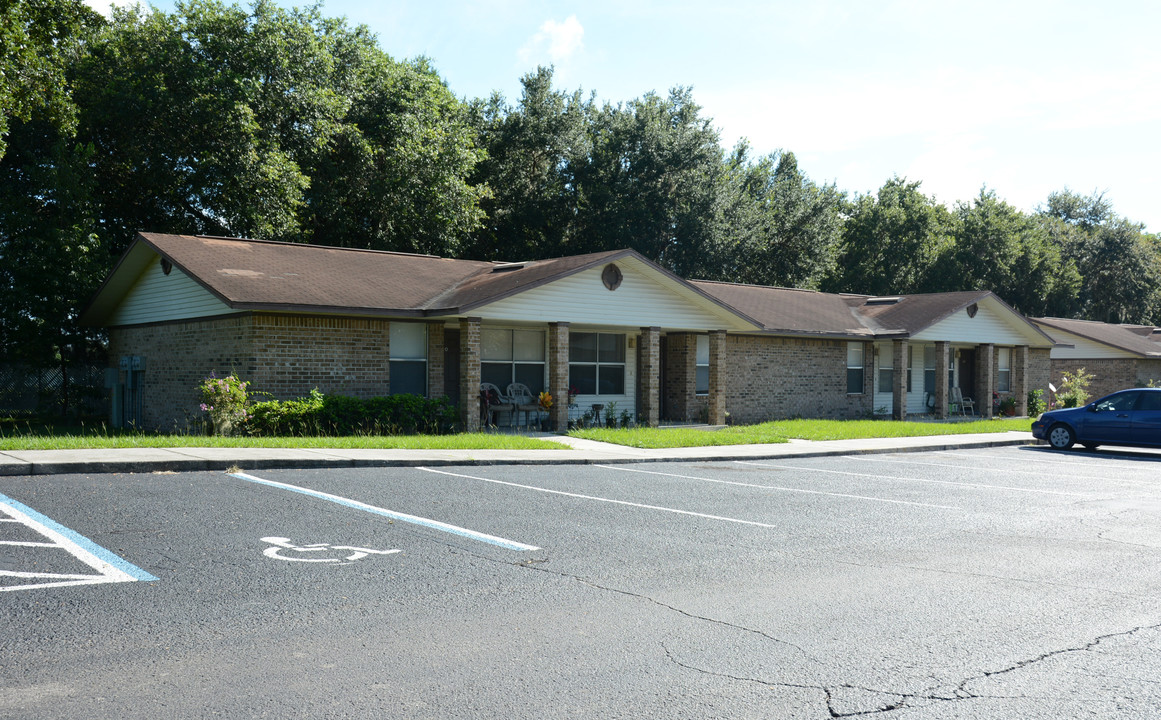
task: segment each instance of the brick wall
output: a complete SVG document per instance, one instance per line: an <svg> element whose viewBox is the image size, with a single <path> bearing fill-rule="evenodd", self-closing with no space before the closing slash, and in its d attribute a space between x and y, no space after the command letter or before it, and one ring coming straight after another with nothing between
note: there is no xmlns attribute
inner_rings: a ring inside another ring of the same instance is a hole
<svg viewBox="0 0 1161 720"><path fill-rule="evenodd" d="M862 418L871 415L872 397L869 391L849 396L846 391L847 342L842 341L726 335L726 409L733 423L753 423L767 420L797 417L820 418ZM870 369L864 371L864 387L869 387Z"/></svg>
<svg viewBox="0 0 1161 720"><path fill-rule="evenodd" d="M146 366L143 382L143 425L149 429L169 430L188 427L191 420L200 419L198 384L212 372L220 376L236 372L242 379L250 381L252 391L265 392L281 400L303 396L317 387L320 391L368 398L389 393L389 322L381 319L339 318L251 314L212 319L110 329L110 362L115 366L121 355L145 356Z"/></svg>
<svg viewBox="0 0 1161 720"><path fill-rule="evenodd" d="M669 333L666 338L666 380L664 390L666 401L667 419L672 420L689 422L697 419L706 405L705 398L696 399L696 333Z"/></svg>
<svg viewBox="0 0 1161 720"><path fill-rule="evenodd" d="M323 393L362 397L384 396L389 394L389 321L376 318L338 318L255 314L253 318L253 356L257 359L251 379L254 389L270 393L280 400L300 397L316 387Z"/></svg>
<svg viewBox="0 0 1161 720"><path fill-rule="evenodd" d="M1161 360L1151 360L1132 358L1120 358L1118 359L1051 359L1050 370L1051 382L1059 389L1062 385L1064 371L1075 372L1080 368L1095 376L1087 389L1092 400L1119 390L1147 385L1150 379L1161 382ZM1045 398L1049 397L1046 389Z"/></svg>
<svg viewBox="0 0 1161 720"><path fill-rule="evenodd" d="M122 355L138 355L145 358L146 369L143 375L142 394L142 424L145 429L169 431L186 429L201 421L204 414L199 409L200 395L196 387L213 372L222 377L236 371L243 379L252 379L257 363L252 350L253 329L250 315L244 315L200 321L109 329L109 363L116 368Z"/></svg>

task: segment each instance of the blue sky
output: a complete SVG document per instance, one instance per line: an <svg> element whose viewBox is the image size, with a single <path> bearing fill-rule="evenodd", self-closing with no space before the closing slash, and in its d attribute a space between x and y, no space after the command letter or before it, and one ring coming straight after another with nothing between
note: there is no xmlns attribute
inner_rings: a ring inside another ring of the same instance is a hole
<svg viewBox="0 0 1161 720"><path fill-rule="evenodd" d="M873 192L895 174L922 182L922 190L948 204L974 197L984 185L1023 210L1034 210L1052 192L1066 187L1081 193L1104 192L1118 213L1161 233L1161 2L992 1L936 2L929 0L772 2L674 2L593 0L588 2L398 0L384 4L329 0L322 12L371 27L383 49L399 59L426 55L458 96L478 98L499 90L512 101L519 97L519 78L540 64L554 64L558 89L595 91L600 101L620 102L680 85L689 86L728 148L746 137L756 154L789 149L810 178L850 192Z"/></svg>

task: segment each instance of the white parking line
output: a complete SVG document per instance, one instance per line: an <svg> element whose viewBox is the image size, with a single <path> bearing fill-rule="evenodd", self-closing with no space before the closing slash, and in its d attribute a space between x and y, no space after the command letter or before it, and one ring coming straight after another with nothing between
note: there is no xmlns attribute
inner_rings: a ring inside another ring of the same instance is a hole
<svg viewBox="0 0 1161 720"><path fill-rule="evenodd" d="M866 456L844 456L844 459L861 461L882 462L900 464L950 468L965 469L963 464L934 463L878 456L874 457ZM1083 497L1085 493L1074 493L1059 491L1024 489L1001 486L984 485L987 487L995 487L1005 489L1048 494ZM1048 473L1032 470L1024 470L1017 468L1006 468L1002 472L1007 473L1017 473L1056 478L1060 477L1058 473ZM1069 478L1086 479L1104 479L1099 477L1070 474ZM972 468L973 471L982 472L990 472L989 468L979 469Z"/></svg>
<svg viewBox="0 0 1161 720"><path fill-rule="evenodd" d="M1038 464L1067 465L1076 468L1079 460L1100 460L1099 466L1095 463L1079 463L1080 465L1099 467L1103 469L1115 469L1134 470L1148 472L1153 470L1153 466L1148 465L1150 461L1143 459L1135 464L1115 464L1108 462L1109 456L1096 453L1090 453L1079 451L1068 451L1067 455L1057 455L1053 452L1046 450L1024 455L1021 459ZM933 451L933 453L953 455L959 457L981 457L1010 460L1021 457L1014 454L1010 455L975 453L970 453L963 451ZM1095 479L1109 480L1102 476ZM1070 472L1070 477L1075 477Z"/></svg>
<svg viewBox="0 0 1161 720"><path fill-rule="evenodd" d="M156 577L115 555L84 537L25 505L0 493L0 511L7 515L6 519L24 525L48 538L53 542L5 541L0 543L9 546L26 547L58 548L66 551L78 560L93 568L99 574L85 575L69 573L49 573L0 570L0 577L56 580L56 582L30 583L18 585L0 586L0 592L91 584L142 581L157 581Z"/></svg>
<svg viewBox="0 0 1161 720"><path fill-rule="evenodd" d="M866 496L775 486L746 483L652 471L615 466L595 465L595 467L631 472L694 480L730 485L788 492L808 494L886 503L952 510L961 510L962 508L957 507L888 499Z"/></svg>
<svg viewBox="0 0 1161 720"><path fill-rule="evenodd" d="M1068 493L975 483L968 483L896 476L876 475L864 473L777 464L770 464L747 461L733 461L738 464L777 469L784 469L833 474L864 478L911 482L938 484L956 486L1041 494L1062 495L1076 495L1072 493Z"/></svg>
<svg viewBox="0 0 1161 720"><path fill-rule="evenodd" d="M573 493L481 477L443 471L425 467L418 467L417 469L433 473L485 482L569 497L634 507L644 509L653 510L753 526L775 529L779 527L775 525L746 520L677 509Z"/></svg>
<svg viewBox="0 0 1161 720"><path fill-rule="evenodd" d="M230 476L251 482L294 492L321 499L404 522L446 532L512 550L523 551L539 550L539 547L533 546L430 519L398 512L374 506L354 500L302 487L260 478L243 473L231 473Z"/></svg>

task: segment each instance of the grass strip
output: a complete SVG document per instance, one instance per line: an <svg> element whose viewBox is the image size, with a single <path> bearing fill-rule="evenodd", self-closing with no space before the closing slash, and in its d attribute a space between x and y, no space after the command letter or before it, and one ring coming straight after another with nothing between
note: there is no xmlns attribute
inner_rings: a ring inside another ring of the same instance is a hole
<svg viewBox="0 0 1161 720"><path fill-rule="evenodd" d="M805 419L773 421L754 425L730 426L716 430L689 428L584 429L571 431L569 436L640 448L667 448L772 443L785 443L790 439L829 440L987 433L1014 431L1029 431L1031 421L1027 418L1003 418L999 419L959 422L920 422L877 420L817 420Z"/></svg>
<svg viewBox="0 0 1161 720"><path fill-rule="evenodd" d="M60 435L22 434L0 436L0 451L196 447L249 448L360 449L532 449L559 450L567 448L559 443L517 435L478 433L447 435L308 437L229 437L182 435L158 435L142 433L109 433L105 434L64 434Z"/></svg>

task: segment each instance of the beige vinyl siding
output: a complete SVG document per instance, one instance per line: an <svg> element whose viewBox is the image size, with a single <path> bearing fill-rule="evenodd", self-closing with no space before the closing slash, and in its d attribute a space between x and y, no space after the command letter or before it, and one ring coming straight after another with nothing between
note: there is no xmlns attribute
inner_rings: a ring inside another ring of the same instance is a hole
<svg viewBox="0 0 1161 720"><path fill-rule="evenodd" d="M163 273L158 258L154 258L114 312L109 322L110 326L120 326L222 315L234 311L178 269L174 267L168 276Z"/></svg>
<svg viewBox="0 0 1161 720"><path fill-rule="evenodd" d="M695 329L753 329L740 319L705 298L677 290L661 276L638 269L632 261L617 261L624 277L621 285L614 292L607 289L600 279L603 267L586 270L484 306L472 312L488 320L527 321L541 322L558 321L587 325Z"/></svg>
<svg viewBox="0 0 1161 720"><path fill-rule="evenodd" d="M1051 350L1051 359L1105 359L1128 358L1138 357L1136 354L1087 339L1052 327L1049 332L1059 342L1073 345L1075 347L1056 347Z"/></svg>
<svg viewBox="0 0 1161 720"><path fill-rule="evenodd" d="M987 299L979 303L975 318L969 316L965 309L958 311L951 316L912 336L914 341L950 341L962 346L988 343L998 345L1029 345L1035 347L1050 347L1050 342L1030 325L998 303Z"/></svg>

